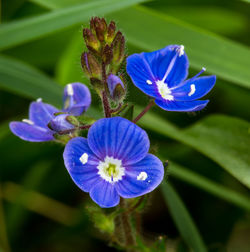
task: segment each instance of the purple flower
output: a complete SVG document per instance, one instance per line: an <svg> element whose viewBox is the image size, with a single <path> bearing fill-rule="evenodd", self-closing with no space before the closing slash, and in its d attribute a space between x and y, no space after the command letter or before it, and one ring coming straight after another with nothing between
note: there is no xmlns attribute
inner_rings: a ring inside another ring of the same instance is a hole
<svg viewBox="0 0 250 252"><path fill-rule="evenodd" d="M54 139L54 134L58 131L72 128L72 125L66 121L65 117L70 114L71 115L79 116L88 108L91 102L91 95L89 89L84 85L80 83L73 83L67 85L64 90L64 98L63 96L64 106L61 111L49 104L43 103L40 97L36 102L32 102L29 108L29 119L23 119L22 122L11 122L10 127L11 131L17 136L24 140L34 142L50 141ZM55 116L54 114L59 112L64 112L67 114ZM53 130L48 127L49 122Z"/></svg>
<svg viewBox="0 0 250 252"><path fill-rule="evenodd" d="M127 72L136 86L149 96L155 99L155 103L164 110L173 111L182 111L186 112L191 111L197 111L203 109L210 100L196 100L207 94L213 87L216 80L216 76L206 76L197 78L200 74L204 72L205 68L195 76L187 80L189 63L187 56L184 50L184 46L175 45L171 45L157 51L148 53L134 54L127 58Z"/></svg>
<svg viewBox="0 0 250 252"><path fill-rule="evenodd" d="M88 138L78 137L71 139L67 144L63 155L66 168L76 185L82 190L89 193L91 198L101 207L113 207L119 204L120 197L127 198L131 198L140 196L150 192L156 188L161 183L164 173L163 163L155 156L148 153L150 143L146 132L136 125L126 119L119 117L101 119L92 125L88 133Z"/></svg>

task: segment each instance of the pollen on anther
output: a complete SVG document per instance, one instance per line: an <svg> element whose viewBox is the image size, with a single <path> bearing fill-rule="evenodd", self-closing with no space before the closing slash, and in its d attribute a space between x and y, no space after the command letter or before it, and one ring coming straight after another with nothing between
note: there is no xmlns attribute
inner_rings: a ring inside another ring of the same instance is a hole
<svg viewBox="0 0 250 252"><path fill-rule="evenodd" d="M179 57L183 55L184 55L184 46L182 45L180 45L179 50Z"/></svg>
<svg viewBox="0 0 250 252"><path fill-rule="evenodd" d="M69 96L73 96L74 93L73 89L72 84L68 84L67 87L67 93Z"/></svg>
<svg viewBox="0 0 250 252"><path fill-rule="evenodd" d="M42 102L42 98L39 98L35 101L39 102Z"/></svg>
<svg viewBox="0 0 250 252"><path fill-rule="evenodd" d="M152 81L150 80L148 80L146 81L148 85L151 85L152 83Z"/></svg>
<svg viewBox="0 0 250 252"><path fill-rule="evenodd" d="M86 164L88 161L88 155L89 154L86 153L82 154L82 156L78 159L80 160L82 164Z"/></svg>
<svg viewBox="0 0 250 252"><path fill-rule="evenodd" d="M191 84L190 89L190 93L189 91L188 96L190 96L194 94L196 90L196 89L194 84Z"/></svg>
<svg viewBox="0 0 250 252"><path fill-rule="evenodd" d="M34 122L28 119L24 119L21 121L30 125L34 125Z"/></svg>
<svg viewBox="0 0 250 252"><path fill-rule="evenodd" d="M148 176L146 172L142 171L144 172L139 172L141 173L137 176L137 180L141 180L142 181L146 180Z"/></svg>

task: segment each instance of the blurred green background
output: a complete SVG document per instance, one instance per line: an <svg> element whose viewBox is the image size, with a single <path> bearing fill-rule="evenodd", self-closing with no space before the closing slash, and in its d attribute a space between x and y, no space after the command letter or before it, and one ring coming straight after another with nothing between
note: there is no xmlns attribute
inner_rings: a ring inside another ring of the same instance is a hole
<svg viewBox="0 0 250 252"><path fill-rule="evenodd" d="M190 60L190 75L196 74L202 67L207 67L207 74L217 74L217 84L208 97L211 101L203 111L195 113L180 113L168 112L155 108L140 121L139 125L148 131L153 151L157 151L162 160L170 160L166 176L166 183L152 193L150 203L142 214L142 228L144 236L151 241L161 237L167 237L168 251L217 251L246 252L250 251L250 122L250 1L180 0L152 1L130 0L1 0L0 51L0 121L0 251L117 251L107 245L106 236L94 227L91 214L87 213L86 206L92 204L89 196L78 189L70 178L64 166L62 156L63 146L52 143L28 143L11 134L7 124L12 120L19 120L27 117L29 102L42 96L44 101L60 107L63 86L71 82L82 82L89 85L81 70L80 56L84 49L82 34L82 28L88 25L89 18L95 15L116 21L118 27L125 35L127 42L127 53L156 50L170 44L183 44ZM129 83L128 101L136 103L136 114L147 103L147 97ZM88 114L98 118L101 110L98 99L93 91L93 104Z"/></svg>

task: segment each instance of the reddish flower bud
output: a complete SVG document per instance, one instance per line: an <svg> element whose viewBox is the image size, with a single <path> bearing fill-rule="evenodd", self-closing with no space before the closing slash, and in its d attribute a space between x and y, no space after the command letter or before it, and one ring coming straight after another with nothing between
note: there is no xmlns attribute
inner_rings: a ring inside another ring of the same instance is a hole
<svg viewBox="0 0 250 252"><path fill-rule="evenodd" d="M115 36L115 34L116 26L114 21L111 21L107 29L107 33L106 42L110 44L111 44Z"/></svg>
<svg viewBox="0 0 250 252"><path fill-rule="evenodd" d="M110 96L113 100L118 101L122 99L125 95L126 91L124 85L122 81L118 76L111 74L110 74L107 79L107 82Z"/></svg>
<svg viewBox="0 0 250 252"><path fill-rule="evenodd" d="M124 58L125 54L125 39L121 32L119 31L118 31L115 37L113 43L112 41L113 51L113 59L112 61L113 65L119 66L122 62Z"/></svg>
<svg viewBox="0 0 250 252"><path fill-rule="evenodd" d="M106 45L103 50L103 53L102 58L104 62L107 66L108 63L109 65L110 63L111 62L113 57L113 53L112 46Z"/></svg>
<svg viewBox="0 0 250 252"><path fill-rule="evenodd" d="M83 70L87 75L89 77L98 78L96 79L101 79L102 77L102 68L101 63L97 60L95 56L90 53L86 53L86 52L82 54L81 61L82 66Z"/></svg>
<svg viewBox="0 0 250 252"><path fill-rule="evenodd" d="M101 46L101 44L94 35L90 29L86 28L84 29L83 30L83 35L87 48L92 51L97 52L100 50Z"/></svg>

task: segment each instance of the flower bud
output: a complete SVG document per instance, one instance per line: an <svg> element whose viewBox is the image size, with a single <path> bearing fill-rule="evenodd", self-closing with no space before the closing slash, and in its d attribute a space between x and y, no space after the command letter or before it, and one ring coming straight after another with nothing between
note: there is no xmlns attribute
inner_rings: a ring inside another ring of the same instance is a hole
<svg viewBox="0 0 250 252"><path fill-rule="evenodd" d="M107 29L107 33L106 40L107 43L111 44L114 38L115 38L115 34L116 26L114 21L111 21Z"/></svg>
<svg viewBox="0 0 250 252"><path fill-rule="evenodd" d="M106 39L105 38L107 31L107 24L104 18L101 18L95 17L93 18L92 18L90 22L90 26L92 31L95 32L97 39L101 42L102 42Z"/></svg>
<svg viewBox="0 0 250 252"><path fill-rule="evenodd" d="M107 66L108 63L109 65L112 60L113 56L113 51L111 46L107 45L106 45L103 50L103 53L102 58L104 62Z"/></svg>
<svg viewBox="0 0 250 252"><path fill-rule="evenodd" d="M101 79L102 77L102 68L101 63L97 60L95 56L94 56L90 53L88 53L84 52L81 57L81 62L83 70L88 77L95 77L93 78Z"/></svg>
<svg viewBox="0 0 250 252"><path fill-rule="evenodd" d="M112 41L113 51L113 59L112 61L113 65L119 67L119 66L122 62L124 58L125 54L125 39L121 32L119 31L118 31L115 37L113 43Z"/></svg>
<svg viewBox="0 0 250 252"><path fill-rule="evenodd" d="M107 82L110 96L113 100L117 101L122 99L125 95L126 91L123 83L119 77L115 75L111 74L110 74L107 79Z"/></svg>
<svg viewBox="0 0 250 252"><path fill-rule="evenodd" d="M56 116L49 122L48 127L54 131L59 132L67 130L74 129L74 125L73 125L67 121L68 114L63 114Z"/></svg>
<svg viewBox="0 0 250 252"><path fill-rule="evenodd" d="M83 30L83 35L87 48L91 51L95 52L99 52L101 47L101 44L99 40L98 42L98 39L94 35L90 29L86 28L84 29Z"/></svg>

